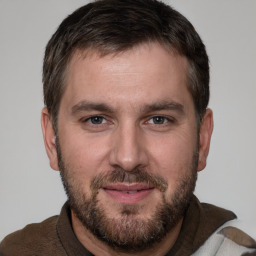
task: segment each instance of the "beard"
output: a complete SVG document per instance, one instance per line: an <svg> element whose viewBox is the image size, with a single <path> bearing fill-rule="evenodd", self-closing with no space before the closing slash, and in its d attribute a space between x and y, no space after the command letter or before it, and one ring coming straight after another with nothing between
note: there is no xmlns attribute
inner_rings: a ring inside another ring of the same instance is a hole
<svg viewBox="0 0 256 256"><path fill-rule="evenodd" d="M155 244L163 240L166 236L178 223L184 215L188 207L194 191L197 178L198 151L195 150L191 164L188 168L186 175L180 177L176 184L176 190L167 198L164 192L167 190L168 184L166 180L160 176L150 173L144 169L137 168L131 171L126 171L122 169L117 169L107 172L95 176L91 182L90 187L91 192L90 196L86 194L82 191L83 186L80 180L75 179L72 175L72 169L62 156L58 138L57 136L56 143L59 167L62 180L68 199L70 207L83 225L88 230L96 237L116 251L131 253L140 252L151 247ZM114 217L110 217L105 211L104 204L97 199L99 189L108 184L117 182L136 183L145 183L158 189L161 193L161 199L156 207L152 211L151 216L147 219L139 217L141 205L120 205L119 214Z"/></svg>

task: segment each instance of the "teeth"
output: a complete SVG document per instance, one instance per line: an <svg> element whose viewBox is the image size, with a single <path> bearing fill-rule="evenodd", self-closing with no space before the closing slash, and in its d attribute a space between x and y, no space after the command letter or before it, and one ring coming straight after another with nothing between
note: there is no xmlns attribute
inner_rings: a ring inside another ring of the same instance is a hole
<svg viewBox="0 0 256 256"><path fill-rule="evenodd" d="M121 191L124 193L133 194L131 193L136 193L138 191L136 190L134 191Z"/></svg>

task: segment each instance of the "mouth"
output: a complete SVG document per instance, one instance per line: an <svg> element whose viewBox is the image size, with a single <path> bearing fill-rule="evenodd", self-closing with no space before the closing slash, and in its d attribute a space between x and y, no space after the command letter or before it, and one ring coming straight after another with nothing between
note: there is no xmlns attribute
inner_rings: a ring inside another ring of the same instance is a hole
<svg viewBox="0 0 256 256"><path fill-rule="evenodd" d="M155 189L154 187L147 184L140 183L136 184L128 184L118 183L116 184L112 184L105 186L102 188L105 193L118 203L125 204L134 204L138 203L149 196L153 191Z"/></svg>

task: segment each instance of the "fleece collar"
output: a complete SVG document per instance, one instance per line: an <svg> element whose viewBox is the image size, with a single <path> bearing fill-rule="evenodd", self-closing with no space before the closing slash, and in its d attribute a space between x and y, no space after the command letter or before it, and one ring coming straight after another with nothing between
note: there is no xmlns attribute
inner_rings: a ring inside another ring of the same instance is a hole
<svg viewBox="0 0 256 256"><path fill-rule="evenodd" d="M207 239L213 232L226 222L237 217L233 212L208 204L204 203L200 203L198 199L194 195L186 212L184 217L183 222L180 233L174 245L170 251L165 256L189 256L199 248ZM62 244L68 256L94 256L88 250L84 248L82 244L77 239L73 231L71 222L70 209L68 202L63 206L57 224L57 233Z"/></svg>

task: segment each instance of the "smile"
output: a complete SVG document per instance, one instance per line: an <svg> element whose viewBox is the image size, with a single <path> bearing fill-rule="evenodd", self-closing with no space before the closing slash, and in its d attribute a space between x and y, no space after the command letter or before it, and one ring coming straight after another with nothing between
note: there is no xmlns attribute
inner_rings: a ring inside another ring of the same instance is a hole
<svg viewBox="0 0 256 256"><path fill-rule="evenodd" d="M123 193L135 193L139 191L137 190L133 191L120 191Z"/></svg>
<svg viewBox="0 0 256 256"><path fill-rule="evenodd" d="M123 204L135 204L140 202L144 199L148 197L153 191L154 187L150 186L147 184L128 184L116 183L118 184L113 184L105 186L102 190L115 201L115 202Z"/></svg>

